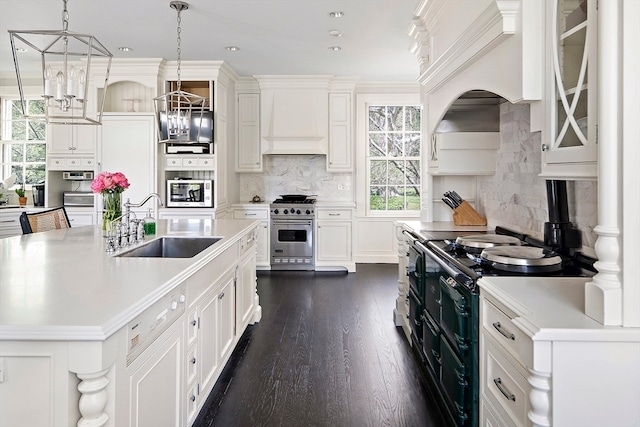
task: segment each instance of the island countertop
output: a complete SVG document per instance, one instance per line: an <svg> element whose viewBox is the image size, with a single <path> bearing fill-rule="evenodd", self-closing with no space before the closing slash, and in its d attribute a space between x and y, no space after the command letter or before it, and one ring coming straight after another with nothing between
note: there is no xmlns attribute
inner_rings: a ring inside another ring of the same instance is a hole
<svg viewBox="0 0 640 427"><path fill-rule="evenodd" d="M165 236L178 237L222 237L219 241L192 258L135 258L119 257L106 253L106 240L100 227L85 226L0 239L0 340L104 340L230 246L257 225L258 221L246 220L158 220L156 235L148 240Z"/></svg>

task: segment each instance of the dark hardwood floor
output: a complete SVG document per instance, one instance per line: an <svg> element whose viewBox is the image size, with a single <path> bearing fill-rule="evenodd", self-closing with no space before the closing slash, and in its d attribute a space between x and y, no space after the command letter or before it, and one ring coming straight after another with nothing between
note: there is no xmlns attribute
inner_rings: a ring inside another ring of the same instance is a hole
<svg viewBox="0 0 640 427"><path fill-rule="evenodd" d="M358 264L356 274L321 272L266 272L258 274L258 291L263 312L262 321L247 330L215 387L197 421L198 426L444 426L422 377L417 359L413 354L401 330L394 325L393 314L397 292L397 264Z"/></svg>

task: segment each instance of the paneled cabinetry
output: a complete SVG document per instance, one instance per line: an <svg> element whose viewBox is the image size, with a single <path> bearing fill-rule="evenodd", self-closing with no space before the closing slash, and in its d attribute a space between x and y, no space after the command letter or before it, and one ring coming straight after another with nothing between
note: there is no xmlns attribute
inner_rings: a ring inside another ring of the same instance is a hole
<svg viewBox="0 0 640 427"><path fill-rule="evenodd" d="M233 219L251 219L261 221L257 229L256 254L256 266L260 269L270 269L270 250L269 205L253 204L249 205L233 205Z"/></svg>
<svg viewBox="0 0 640 427"><path fill-rule="evenodd" d="M590 425L625 426L637 424L638 418L637 401L640 396L640 371L637 363L640 358L640 332L637 328L604 326L584 314L585 278L539 278L488 277L480 279L480 350L479 355L480 375L481 425L496 425L512 426ZM615 353L615 364L610 360Z"/></svg>
<svg viewBox="0 0 640 427"><path fill-rule="evenodd" d="M0 238L9 237L23 234L20 224L19 219L22 210L15 209L0 211Z"/></svg>
<svg viewBox="0 0 640 427"><path fill-rule="evenodd" d="M548 126L542 140L542 176L564 179L596 179L597 175L597 57L597 0L570 1L566 0L555 0L546 3L547 32L548 36L547 55L547 116Z"/></svg>
<svg viewBox="0 0 640 427"><path fill-rule="evenodd" d="M256 93L239 93L237 103L237 129L236 162L235 167L237 172L263 172L262 156L260 144L260 95Z"/></svg>
<svg viewBox="0 0 640 427"><path fill-rule="evenodd" d="M123 194L123 204L128 198L133 203L140 203L151 193L156 191L156 127L154 115L147 113L114 114L104 115L99 135L99 171L122 172L128 179L130 186ZM139 209L133 209L140 218L145 216L146 208L155 207L155 199Z"/></svg>
<svg viewBox="0 0 640 427"><path fill-rule="evenodd" d="M428 161L429 173L433 175L490 175L495 173L496 167L496 155L500 142L500 134L496 132L452 132L450 133L433 133L428 154Z"/></svg>
<svg viewBox="0 0 640 427"><path fill-rule="evenodd" d="M344 267L350 272L355 272L355 263L353 259L352 242L352 218L353 210L345 208L321 207L316 207L316 270L321 270L328 267Z"/></svg>
<svg viewBox="0 0 640 427"><path fill-rule="evenodd" d="M47 168L51 170L93 170L95 166L96 142L96 137L97 127L89 125L47 125Z"/></svg>
<svg viewBox="0 0 640 427"><path fill-rule="evenodd" d="M129 419L127 425L132 426L175 425L181 425L183 417L182 393L183 387L183 364L182 355L184 351L184 339L183 322L179 321L173 325L140 356L127 368L129 388ZM157 390L162 390L161 394Z"/></svg>
<svg viewBox="0 0 640 427"><path fill-rule="evenodd" d="M352 126L352 93L329 93L329 138L327 158L327 170L331 172L348 172L353 170L353 162L352 155L353 149Z"/></svg>

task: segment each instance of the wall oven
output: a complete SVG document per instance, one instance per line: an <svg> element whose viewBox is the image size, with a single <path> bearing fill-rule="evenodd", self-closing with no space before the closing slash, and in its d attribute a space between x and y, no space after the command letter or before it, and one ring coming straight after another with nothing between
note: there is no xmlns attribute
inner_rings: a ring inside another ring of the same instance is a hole
<svg viewBox="0 0 640 427"><path fill-rule="evenodd" d="M284 196L280 199L275 200L270 206L271 230L271 270L315 270L314 239L315 212L314 207L315 200L306 196L293 196Z"/></svg>

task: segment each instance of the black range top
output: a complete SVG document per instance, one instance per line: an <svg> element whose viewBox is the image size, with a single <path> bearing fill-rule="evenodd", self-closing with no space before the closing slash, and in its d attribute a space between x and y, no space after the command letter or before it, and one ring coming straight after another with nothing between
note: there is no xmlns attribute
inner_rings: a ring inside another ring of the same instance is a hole
<svg viewBox="0 0 640 427"><path fill-rule="evenodd" d="M455 239L431 240L422 243L426 246L442 260L459 273L455 277L458 282L463 284L473 291L477 290L477 280L482 277L495 276L537 276L560 277L593 277L597 272L593 266L596 260L578 252L571 254L558 254L547 247L541 242L530 237L499 227L495 229L497 234L517 237L520 243L513 246L506 245L487 248L466 247L457 243ZM484 257L504 249L508 251L512 249L515 253L529 251L541 253L540 258L544 258L549 261L547 265L521 265L516 260L514 265L505 265L488 260ZM486 235L491 237L491 233Z"/></svg>

